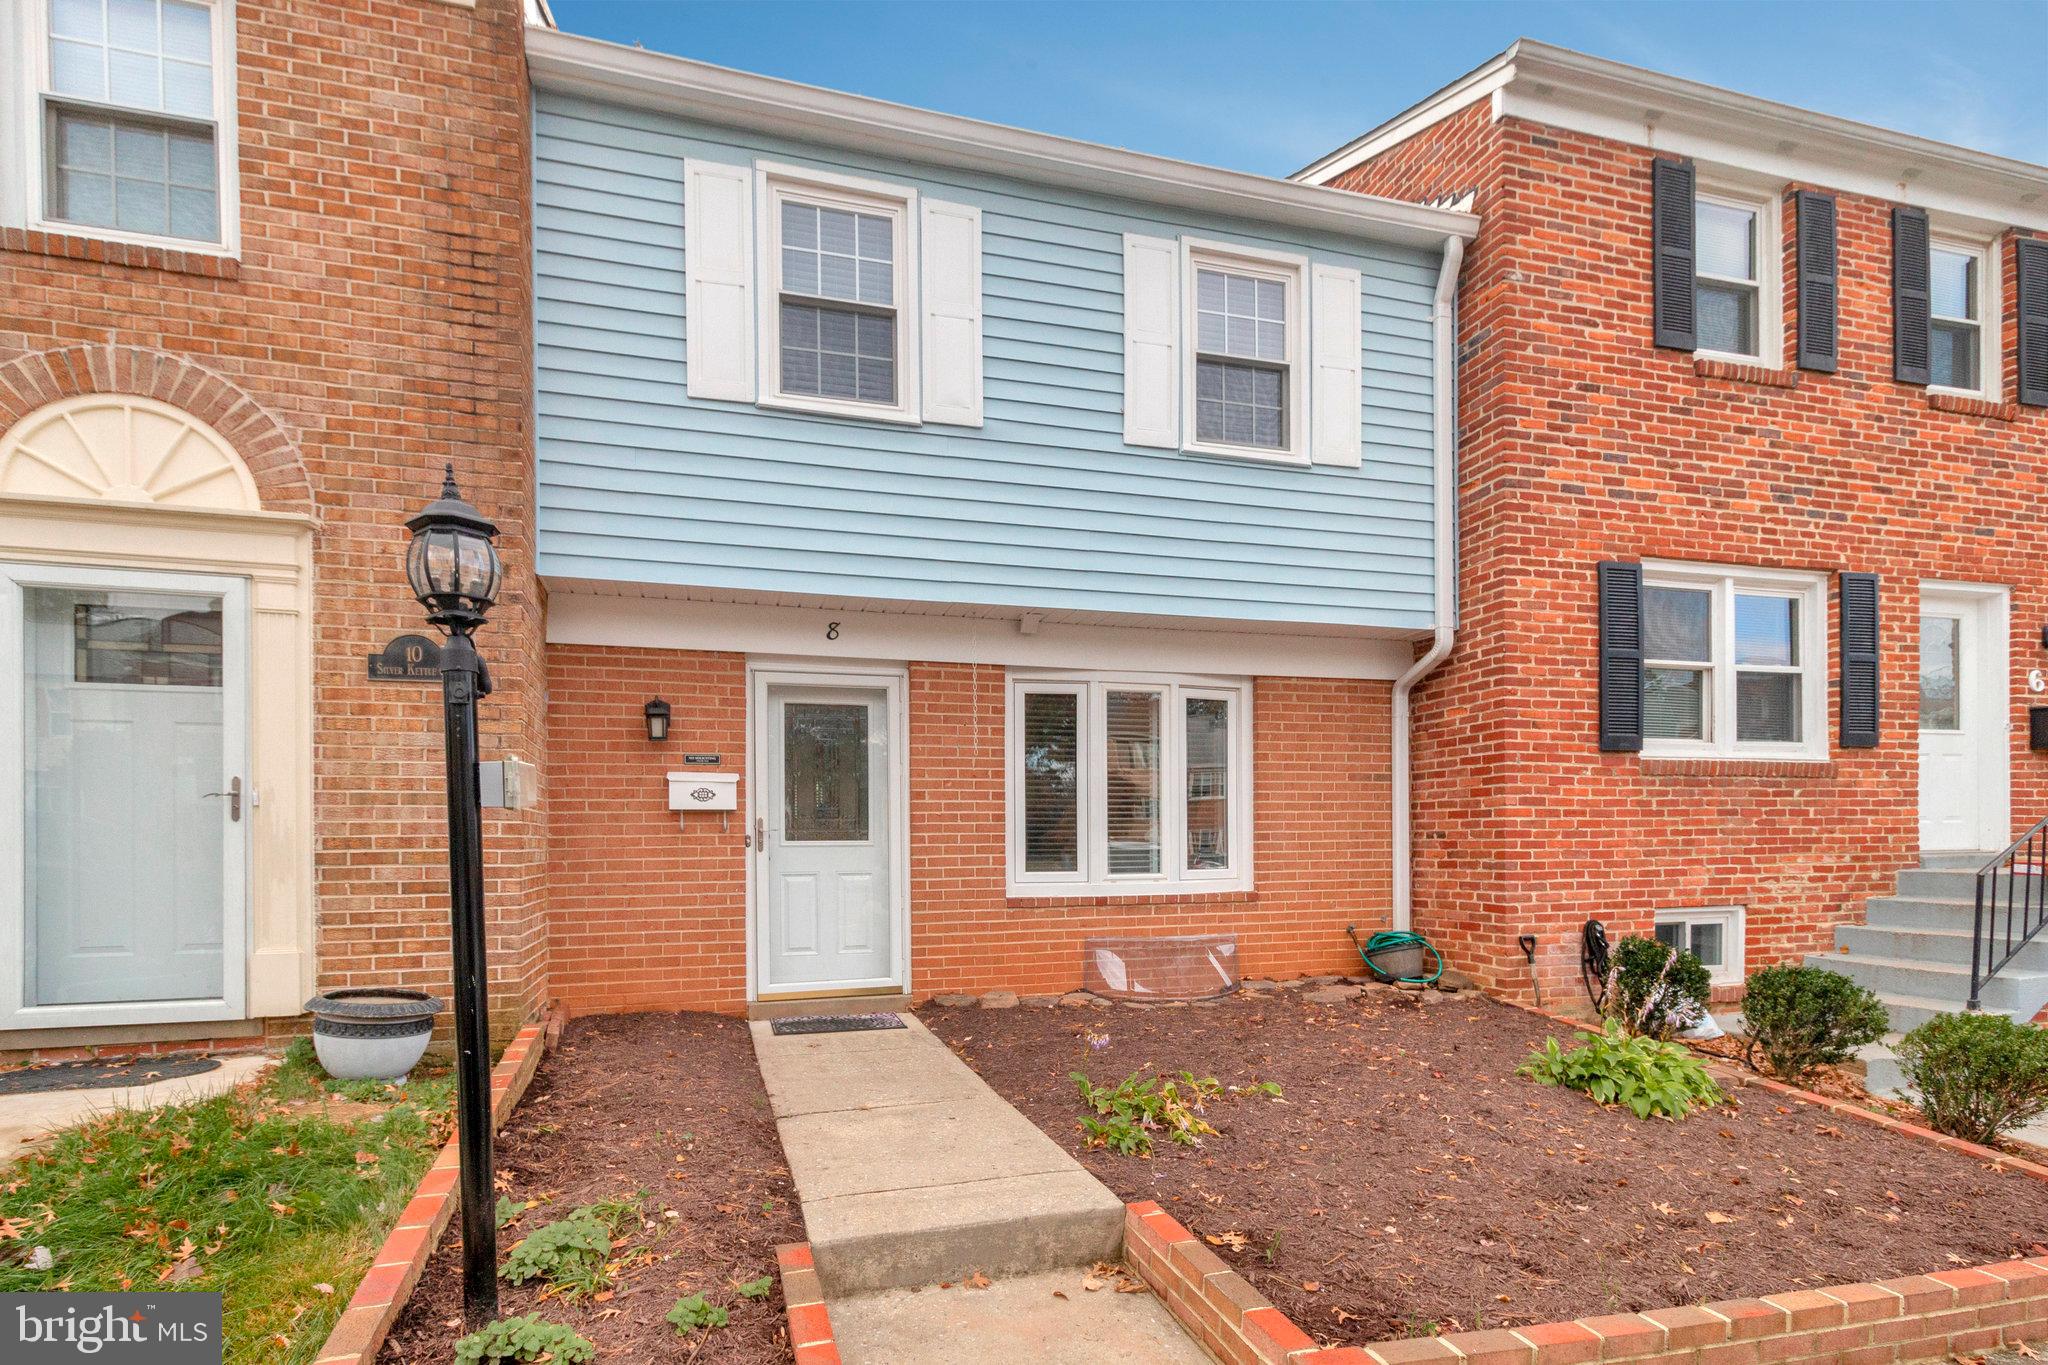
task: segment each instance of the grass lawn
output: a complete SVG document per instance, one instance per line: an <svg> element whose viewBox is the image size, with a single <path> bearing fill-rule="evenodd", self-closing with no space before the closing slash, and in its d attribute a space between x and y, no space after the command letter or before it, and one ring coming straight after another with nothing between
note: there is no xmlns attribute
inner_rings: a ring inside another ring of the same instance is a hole
<svg viewBox="0 0 2048 1365"><path fill-rule="evenodd" d="M424 1064L406 1087L328 1080L303 1038L264 1079L202 1102L148 1111L116 1113L64 1133L45 1151L21 1157L0 1176L0 1292L170 1290L223 1291L226 1361L241 1365L311 1362L387 1232L447 1136L452 1120L452 1083L446 1073Z"/></svg>

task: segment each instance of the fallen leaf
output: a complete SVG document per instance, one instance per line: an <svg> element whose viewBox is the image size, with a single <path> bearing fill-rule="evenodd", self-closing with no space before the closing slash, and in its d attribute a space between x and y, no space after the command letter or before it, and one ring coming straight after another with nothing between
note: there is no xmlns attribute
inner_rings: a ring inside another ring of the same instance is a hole
<svg viewBox="0 0 2048 1365"><path fill-rule="evenodd" d="M991 1282L987 1276L977 1270L964 1282L965 1286L970 1289L987 1289Z"/></svg>
<svg viewBox="0 0 2048 1365"><path fill-rule="evenodd" d="M160 1271L158 1278L159 1283L179 1284L197 1278L203 1273L193 1255L187 1254L180 1260Z"/></svg>
<svg viewBox="0 0 2048 1365"><path fill-rule="evenodd" d="M317 1293L330 1296L335 1292L333 1285L323 1282L319 1283L315 1283L312 1287Z"/></svg>
<svg viewBox="0 0 2048 1365"><path fill-rule="evenodd" d="M1319 1281L1307 1281L1302 1283L1301 1287L1305 1292L1312 1293L1320 1292L1322 1287Z"/></svg>
<svg viewBox="0 0 2048 1365"><path fill-rule="evenodd" d="M1705 1215L1705 1219L1711 1224L1728 1224L1737 1220L1732 1216L1718 1211L1708 1211Z"/></svg>

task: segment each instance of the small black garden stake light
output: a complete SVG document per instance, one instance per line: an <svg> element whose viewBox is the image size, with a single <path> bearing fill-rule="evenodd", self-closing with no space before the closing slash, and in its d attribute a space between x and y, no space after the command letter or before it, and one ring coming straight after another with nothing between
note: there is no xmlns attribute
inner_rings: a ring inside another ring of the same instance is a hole
<svg viewBox="0 0 2048 1365"><path fill-rule="evenodd" d="M496 1236L491 1139L488 1014L476 704L490 689L489 675L470 638L492 606L500 584L501 563L492 542L497 528L461 497L449 465L440 496L405 523L412 534L406 565L408 579L430 622L447 632L439 654L444 696L445 756L456 1037L465 1331L477 1331L497 1317Z"/></svg>
<svg viewBox="0 0 2048 1365"><path fill-rule="evenodd" d="M672 706L662 698L656 697L647 702L644 708L647 735L650 742L665 742L668 738L672 713Z"/></svg>

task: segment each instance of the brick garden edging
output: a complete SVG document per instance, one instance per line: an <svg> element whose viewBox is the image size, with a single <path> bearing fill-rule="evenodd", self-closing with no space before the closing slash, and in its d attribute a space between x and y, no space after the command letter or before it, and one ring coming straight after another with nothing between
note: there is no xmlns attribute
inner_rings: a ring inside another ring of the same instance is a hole
<svg viewBox="0 0 2048 1365"><path fill-rule="evenodd" d="M836 1346L832 1325L815 1268L810 1244L806 1242L777 1246L776 1257L784 1295L789 1342L797 1365L840 1365L841 1358Z"/></svg>
<svg viewBox="0 0 2048 1365"><path fill-rule="evenodd" d="M459 1165L458 1139L452 1135L414 1192L315 1359L317 1365L372 1365L389 1331L402 1310L459 1203L457 1184ZM509 1043L493 1071L491 1082L492 1127L494 1131L508 1119L534 1076L542 1055L545 1024L539 1020L523 1027Z"/></svg>

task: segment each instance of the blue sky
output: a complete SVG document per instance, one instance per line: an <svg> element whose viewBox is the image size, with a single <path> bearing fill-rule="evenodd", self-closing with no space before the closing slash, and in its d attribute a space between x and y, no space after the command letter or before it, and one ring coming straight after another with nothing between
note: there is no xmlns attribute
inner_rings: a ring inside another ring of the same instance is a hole
<svg viewBox="0 0 2048 1365"><path fill-rule="evenodd" d="M2048 104L2038 80L2038 58L2048 40L2048 0L1989 3L1432 3L1154 2L1028 3L999 0L838 0L552 0L559 23L570 31L932 109L1265 174L1285 174L1404 108L1524 35L1750 93L2034 162L2048 163ZM2031 82L2019 57L2030 46L2037 62Z"/></svg>

